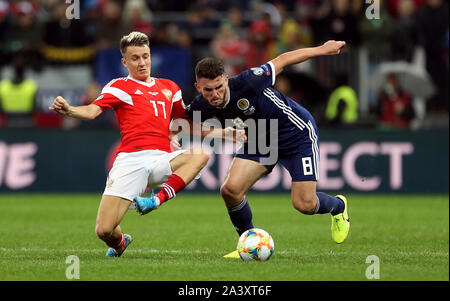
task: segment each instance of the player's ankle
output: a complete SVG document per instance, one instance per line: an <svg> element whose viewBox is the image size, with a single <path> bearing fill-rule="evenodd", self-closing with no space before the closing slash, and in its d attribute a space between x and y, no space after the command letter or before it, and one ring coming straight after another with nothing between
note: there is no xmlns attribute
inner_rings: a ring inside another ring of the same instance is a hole
<svg viewBox="0 0 450 301"><path fill-rule="evenodd" d="M156 203L155 208L157 208L161 205L163 205L161 204L165 202L161 202L161 201L158 196L155 196L154 200L155 198L155 205Z"/></svg>

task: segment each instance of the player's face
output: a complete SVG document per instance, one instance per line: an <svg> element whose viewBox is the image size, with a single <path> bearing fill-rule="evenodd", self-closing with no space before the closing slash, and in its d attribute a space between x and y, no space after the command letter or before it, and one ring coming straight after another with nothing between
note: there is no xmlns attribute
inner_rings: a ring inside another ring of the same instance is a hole
<svg viewBox="0 0 450 301"><path fill-rule="evenodd" d="M145 81L150 78L151 67L151 63L150 50L146 44L145 46L131 46L127 47L124 57L121 61L128 70L131 77L138 80Z"/></svg>
<svg viewBox="0 0 450 301"><path fill-rule="evenodd" d="M200 78L196 84L195 82L195 86L198 92L202 94L203 97L207 100L210 105L217 107L223 107L228 99L228 76L224 75L220 75L214 79Z"/></svg>

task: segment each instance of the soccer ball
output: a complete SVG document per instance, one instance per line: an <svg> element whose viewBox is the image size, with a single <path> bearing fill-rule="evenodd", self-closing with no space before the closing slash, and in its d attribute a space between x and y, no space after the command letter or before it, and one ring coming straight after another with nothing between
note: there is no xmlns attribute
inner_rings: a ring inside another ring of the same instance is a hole
<svg viewBox="0 0 450 301"><path fill-rule="evenodd" d="M273 255L274 251L274 242L271 236L265 230L254 228L246 231L241 235L238 241L237 248L239 254L242 260L246 261L250 261L254 260L259 261L267 261Z"/></svg>

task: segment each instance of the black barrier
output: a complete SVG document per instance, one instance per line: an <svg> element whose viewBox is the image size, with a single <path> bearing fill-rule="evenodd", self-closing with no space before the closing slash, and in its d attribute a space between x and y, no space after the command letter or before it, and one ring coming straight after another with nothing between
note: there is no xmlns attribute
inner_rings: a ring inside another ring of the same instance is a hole
<svg viewBox="0 0 450 301"><path fill-rule="evenodd" d="M437 193L448 193L449 159L449 131L407 131L397 132L366 130L321 130L320 135L320 160L318 189L325 191ZM120 140L119 131L101 130L40 130L2 129L0 133L0 192L20 191L25 192L103 192L107 173L113 161L113 154ZM217 192L233 156L229 153L213 155L208 164L202 171L200 179L188 185L187 190L196 192L207 191ZM280 192L290 190L290 176L284 168L278 165L273 172L256 183L253 190Z"/></svg>

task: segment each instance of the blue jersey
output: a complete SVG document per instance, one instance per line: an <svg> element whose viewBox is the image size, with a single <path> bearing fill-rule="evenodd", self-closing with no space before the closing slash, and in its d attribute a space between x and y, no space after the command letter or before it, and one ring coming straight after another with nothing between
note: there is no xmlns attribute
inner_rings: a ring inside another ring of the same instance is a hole
<svg viewBox="0 0 450 301"><path fill-rule="evenodd" d="M275 80L275 71L272 62L270 62L259 67L249 69L236 76L229 78L229 99L224 107L215 107L209 104L201 95L197 96L187 108L186 113L188 118L193 119L195 111L200 111L202 122L208 119L218 119L224 127L227 120L232 120L238 118L247 124L253 122L256 126L258 135L247 134L249 141L244 147L244 157L257 161L260 156L258 151L253 155L246 147L251 143L251 139L265 139L268 146L271 133L270 120L276 120L278 125L277 132L277 150L281 159L292 157L298 153L301 157L310 156L313 163L313 168L317 170L318 161L319 143L316 124L311 114L301 105L273 88ZM265 130L261 131L262 123L264 122ZM314 180L316 175L315 171Z"/></svg>

